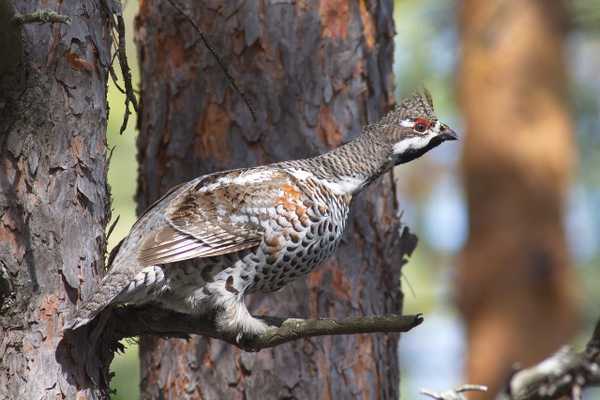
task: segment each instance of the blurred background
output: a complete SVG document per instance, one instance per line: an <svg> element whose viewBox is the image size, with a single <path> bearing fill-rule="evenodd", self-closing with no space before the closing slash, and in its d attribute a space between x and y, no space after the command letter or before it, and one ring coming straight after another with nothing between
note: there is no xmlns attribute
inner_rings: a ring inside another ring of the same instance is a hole
<svg viewBox="0 0 600 400"><path fill-rule="evenodd" d="M442 146L416 162L397 168L398 193L405 223L420 237L418 248L404 269L405 313L425 312L426 321L415 333L401 337L402 398L417 398L420 388L443 390L464 382L500 385L513 362L529 363L567 343L583 346L600 314L600 178L600 0L576 0L533 7L517 1L396 0L394 9L396 26L395 75L398 97L421 82L432 92L438 116L462 135L457 145ZM136 160L134 118L121 136L118 131L124 114L123 95L111 84L109 91L110 116L108 142L114 148L109 170L113 215L121 217L108 242L111 248L125 235L135 220ZM130 341L126 352L113 361L115 399L138 398L139 370L136 343ZM125 1L129 60L137 88L138 74L132 25L138 2ZM600 392L587 391L587 399L600 398Z"/></svg>

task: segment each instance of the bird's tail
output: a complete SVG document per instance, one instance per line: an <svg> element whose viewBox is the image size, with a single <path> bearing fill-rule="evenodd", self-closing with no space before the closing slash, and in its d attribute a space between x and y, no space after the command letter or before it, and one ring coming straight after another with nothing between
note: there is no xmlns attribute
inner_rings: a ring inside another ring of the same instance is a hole
<svg viewBox="0 0 600 400"><path fill-rule="evenodd" d="M65 329L74 330L89 323L115 299L123 290L129 280L128 274L124 272L111 271L102 281L91 297L80 305L74 314L65 325Z"/></svg>

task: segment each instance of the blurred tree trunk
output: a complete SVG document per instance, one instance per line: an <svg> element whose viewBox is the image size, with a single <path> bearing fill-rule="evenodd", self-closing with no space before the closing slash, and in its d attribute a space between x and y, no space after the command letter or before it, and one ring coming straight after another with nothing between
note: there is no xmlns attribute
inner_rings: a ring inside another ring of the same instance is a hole
<svg viewBox="0 0 600 400"><path fill-rule="evenodd" d="M388 0L355 2L310 0L299 2L235 1L178 2L206 33L258 113L256 123L238 94L232 90L215 60L202 45L198 34L167 1L145 0L137 17L137 38L141 61L143 106L139 147L140 174L138 200L140 211L175 184L209 172L314 155L358 134L363 125L378 118L393 104L393 37L392 2ZM316 338L295 342L255 354L244 353L221 342L196 336L190 341L145 337L141 339L142 397L172 399L370 398L398 399L397 335L381 334ZM396 230L390 180L386 179L358 198L347 236L337 255L307 277L273 295L256 296L249 307L255 314L306 317L378 314L400 311L399 278L400 259L393 254Z"/></svg>
<svg viewBox="0 0 600 400"><path fill-rule="evenodd" d="M492 2L464 0L461 12L462 65L460 71L460 94L468 131L464 149L463 170L469 209L470 232L459 270L457 288L459 306L467 323L469 346L467 369L469 382L491 385L493 394L508 375L514 362L530 365L548 355L571 337L577 328L578 314L574 293L575 283L563 228L565 199L575 160L572 126L567 103L565 49L568 17L564 2L553 2L505 0Z"/></svg>
<svg viewBox="0 0 600 400"><path fill-rule="evenodd" d="M104 228L108 217L106 177L106 88L111 39L107 24L108 16L98 3L70 1L26 1L0 2L0 399L76 398L98 397L106 387L77 392L77 386L85 387L85 372L82 365L75 365L71 352L82 352L61 345L63 323L79 299L89 296L102 270L105 249ZM39 10L52 10L71 18L71 24L31 22L21 25L12 20L14 13L27 14Z"/></svg>

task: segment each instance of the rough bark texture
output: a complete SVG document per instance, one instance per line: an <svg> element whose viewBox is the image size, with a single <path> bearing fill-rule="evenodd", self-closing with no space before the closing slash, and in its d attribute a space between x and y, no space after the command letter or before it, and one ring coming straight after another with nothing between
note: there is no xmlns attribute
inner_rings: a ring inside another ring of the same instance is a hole
<svg viewBox="0 0 600 400"><path fill-rule="evenodd" d="M74 366L68 346L60 346L63 323L79 299L90 294L102 270L105 246L104 227L108 216L106 178L105 139L107 114L106 99L107 67L111 42L105 13L97 1L30 1L0 2L0 399L76 398L76 386L85 374L82 366ZM34 22L21 25L11 21L14 11L27 15L37 10L52 10L70 17L71 24ZM87 398L91 391L80 391L77 398Z"/></svg>
<svg viewBox="0 0 600 400"><path fill-rule="evenodd" d="M577 327L578 313L573 293L575 284L563 229L565 198L575 159L571 122L567 103L565 58L566 12L563 2L506 0L491 2L468 0L463 2L461 12L462 64L460 72L460 95L468 130L465 145L463 168L469 211L470 232L458 275L458 302L467 324L469 351L467 362L468 382L490 385L490 398L508 376L514 362L530 365L549 355L568 340Z"/></svg>
<svg viewBox="0 0 600 400"><path fill-rule="evenodd" d="M142 1L136 25L142 72L142 112L139 145L140 175L138 200L140 211L174 184L213 171L315 155L359 133L361 126L380 117L393 103L392 59L393 51L392 2L387 0L351 2L310 0L297 2L243 1L179 2L206 33L255 107L258 119L255 123L239 95L232 91L216 61L198 41L199 37L189 24L167 1ZM166 341L146 336L141 340L142 398L263 399L398 398L397 334L377 334L306 339L256 353L244 353L223 342L197 337L189 341L175 339ZM253 298L250 308L255 314L307 317L327 316L332 317L398 312L400 308L399 277L401 257L395 257L394 239L397 231L390 181L388 176L354 201L354 213L345 239L336 256L307 277L277 293Z"/></svg>

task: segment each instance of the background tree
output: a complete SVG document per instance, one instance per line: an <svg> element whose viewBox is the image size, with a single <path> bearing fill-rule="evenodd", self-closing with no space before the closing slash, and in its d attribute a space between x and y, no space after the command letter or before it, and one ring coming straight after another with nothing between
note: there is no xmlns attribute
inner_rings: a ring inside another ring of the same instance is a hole
<svg viewBox="0 0 600 400"><path fill-rule="evenodd" d="M61 1L0 1L0 399L75 398L78 384L85 382L82 365L76 365L70 347L59 347L62 337L62 326L78 299L89 295L103 269L105 244L104 227L109 216L106 180L106 89L111 43L109 10L99 2ZM100 394L98 390L79 392L78 399Z"/></svg>
<svg viewBox="0 0 600 400"><path fill-rule="evenodd" d="M567 104L565 53L564 48L568 17L564 2L512 1L485 2L468 0L463 2L460 14L462 49L459 90L467 131L463 160L464 181L469 210L469 238L463 253L457 283L458 303L466 322L469 345L467 365L468 381L491 386L490 398L508 376L515 361L530 365L550 354L567 341L577 328L578 315L574 293L572 270L563 227L566 191L573 171L574 151L571 121Z"/></svg>
<svg viewBox="0 0 600 400"><path fill-rule="evenodd" d="M139 212L173 185L208 172L314 155L358 134L362 126L379 118L393 103L392 57L394 32L391 1L352 2L311 0L303 2L186 2L183 8L208 36L257 110L255 122L239 95L231 89L214 58L198 43L200 36L169 1L144 1L136 21L142 78L142 108L139 147L140 174L138 198ZM188 341L141 338L142 376L142 398L356 398L398 398L397 336L380 334L306 339L255 354L244 353L221 342L198 337ZM398 312L401 304L398 287L401 257L395 256L397 232L393 191L389 177L357 199L347 235L336 257L299 282L273 295L255 297L250 309L259 314L302 316L340 316Z"/></svg>

